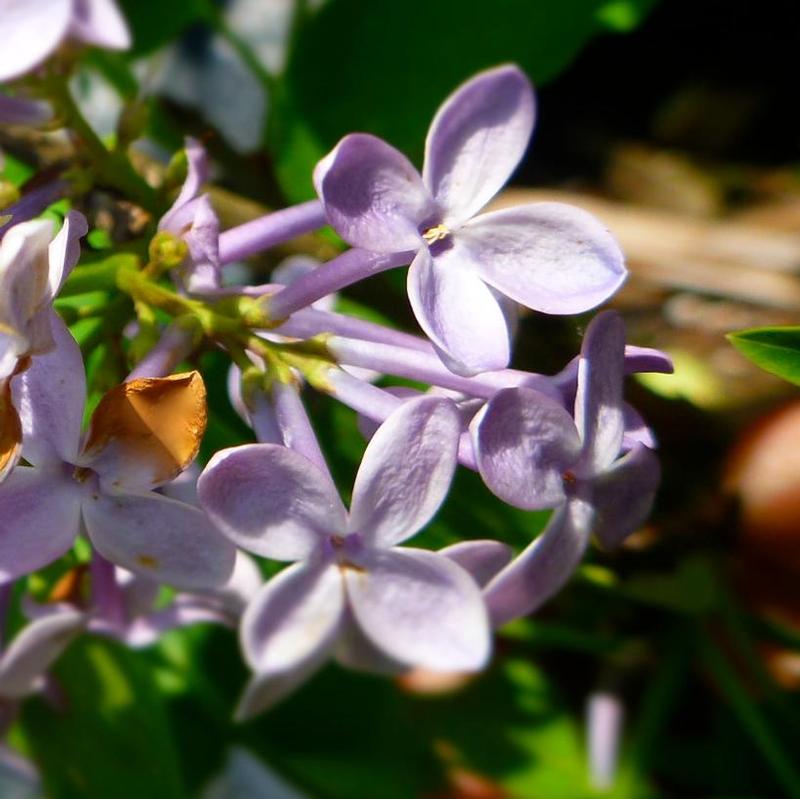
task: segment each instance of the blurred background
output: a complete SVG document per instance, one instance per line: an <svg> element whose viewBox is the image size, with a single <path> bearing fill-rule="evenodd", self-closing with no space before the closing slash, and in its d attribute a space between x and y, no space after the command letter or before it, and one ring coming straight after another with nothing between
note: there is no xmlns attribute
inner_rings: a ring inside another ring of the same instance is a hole
<svg viewBox="0 0 800 799"><path fill-rule="evenodd" d="M75 643L56 669L71 711L60 714L38 700L27 703L14 734L42 767L48 795L60 797L248 797L330 799L576 799L587 797L756 799L800 796L800 408L795 388L761 371L732 349L724 334L744 327L797 324L800 313L800 116L795 58L800 50L800 16L795 0L402 0L229 0L121 0L135 36L132 54L89 53L74 83L83 108L102 134L135 138L141 169L160 171L188 133L203 140L213 160L213 201L226 227L312 196L311 169L341 135L358 129L379 134L421 163L425 132L435 108L455 86L481 68L509 61L520 63L537 85L540 121L529 154L499 204L554 198L586 207L612 228L627 254L632 277L612 304L624 314L631 343L667 350L676 363L676 374L630 381L629 398L657 431L664 475L655 514L616 554L595 550L565 591L538 614L502 629L491 670L467 682L413 674L395 683L330 667L274 711L249 725L233 725L229 715L246 677L233 634L205 627L176 632L141 654L92 638ZM543 527L547 514L516 511L495 500L473 474L465 473L420 545L438 547L461 538L497 538L522 547ZM587 320L528 315L520 326L514 365L554 373L576 353ZM347 491L364 446L351 413L321 397L307 398L340 487ZM413 330L402 274L389 273L346 292L341 308ZM214 410L205 452L250 440L224 394L225 359L207 352L202 360ZM0 130L10 169L59 164L59 140ZM331 258L342 243L327 233L300 240L238 270L237 279L261 282L280 259L295 252ZM94 197L92 248L136 234L132 212L106 197Z"/></svg>

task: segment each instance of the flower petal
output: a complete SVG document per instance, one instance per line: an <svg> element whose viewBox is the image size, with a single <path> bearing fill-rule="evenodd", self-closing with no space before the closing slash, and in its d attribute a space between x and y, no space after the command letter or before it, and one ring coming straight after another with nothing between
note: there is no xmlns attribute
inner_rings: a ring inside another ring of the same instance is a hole
<svg viewBox="0 0 800 799"><path fill-rule="evenodd" d="M616 459L621 449L625 427L623 394L624 374L625 328L621 318L616 312L606 311L596 316L590 324L584 337L578 367L577 391L575 401L575 422L583 443L583 452L581 458L581 472L596 475Z"/></svg>
<svg viewBox="0 0 800 799"><path fill-rule="evenodd" d="M34 2L27 0L5 0L2 10L3 26L3 45L0 49L0 81L4 82L20 76L35 67L52 53L58 46L66 34L72 14L73 0L38 0Z"/></svg>
<svg viewBox="0 0 800 799"><path fill-rule="evenodd" d="M0 124L35 126L43 124L51 119L53 112L49 105L44 102L29 100L22 97L11 97L4 95L0 95Z"/></svg>
<svg viewBox="0 0 800 799"><path fill-rule="evenodd" d="M297 560L310 556L323 542L326 535L345 533L347 521L345 508L326 475L306 458L285 447L272 444L255 444L222 450L213 457L198 481L198 494L201 505L218 528L237 545L256 554L278 560Z"/></svg>
<svg viewBox="0 0 800 799"><path fill-rule="evenodd" d="M206 589L226 583L232 573L235 559L235 548L214 527L201 510L152 492L141 494L94 495L84 498L82 506L84 522L93 544L106 559L128 570L160 582L187 589Z"/></svg>
<svg viewBox="0 0 800 799"><path fill-rule="evenodd" d="M88 224L86 219L80 212L72 210L68 213L60 230L50 244L48 250L49 272L49 299L55 298L67 278L79 260L80 254L80 246L79 241L88 231Z"/></svg>
<svg viewBox="0 0 800 799"><path fill-rule="evenodd" d="M18 466L0 486L0 583L32 572L54 561L70 548L78 532L80 504L80 492L77 485L59 472Z"/></svg>
<svg viewBox="0 0 800 799"><path fill-rule="evenodd" d="M0 696L15 699L20 699L36 691L44 674L85 626L88 618L87 614L74 610L65 610L46 616L29 623L15 638L0 659Z"/></svg>
<svg viewBox="0 0 800 799"><path fill-rule="evenodd" d="M93 413L84 450L80 459L81 465L89 466L100 475L104 490L112 491L150 488L173 479L195 459L206 427L207 415L205 386L199 372L194 371L162 378L137 378L117 386L105 394Z"/></svg>
<svg viewBox="0 0 800 799"><path fill-rule="evenodd" d="M478 74L458 88L438 110L428 132L423 179L445 214L445 223L463 223L483 207L507 181L525 153L534 125L535 103L532 85L522 71L513 65L505 65Z"/></svg>
<svg viewBox="0 0 800 799"><path fill-rule="evenodd" d="M408 666L390 657L372 642L363 632L353 616L352 609L347 608L341 630L337 638L333 654L335 660L342 666L349 669L375 674L395 676L408 671Z"/></svg>
<svg viewBox="0 0 800 799"><path fill-rule="evenodd" d="M514 560L493 579L483 591L493 625L498 626L536 610L563 587L580 563L589 541L593 513L590 505L578 499L571 499L555 512L544 531Z"/></svg>
<svg viewBox="0 0 800 799"><path fill-rule="evenodd" d="M359 566L345 569L347 593L354 617L366 636L388 656L403 663L439 671L471 671L481 669L489 658L491 641L486 611L478 586L462 568L447 558L424 549L390 549L365 552Z"/></svg>
<svg viewBox="0 0 800 799"><path fill-rule="evenodd" d="M469 254L460 244L460 240L452 237L450 247L433 257L427 248L421 249L414 259L408 272L408 295L413 310L419 324L440 352L447 367L460 375L470 376L483 371L506 368L510 358L510 340L506 317L492 290L481 279Z"/></svg>
<svg viewBox="0 0 800 799"><path fill-rule="evenodd" d="M29 368L13 380L12 389L15 404L19 411L23 433L23 456L35 466L58 462L76 463L78 455L86 394L86 382L83 362L79 346L58 314L51 310L49 316L50 332L56 347L50 352L34 357Z"/></svg>
<svg viewBox="0 0 800 799"><path fill-rule="evenodd" d="M329 222L349 244L380 253L387 253L418 249L422 244L420 226L430 219L434 225L435 206L416 169L404 155L377 137L366 134L352 134L343 138L337 145L314 169L314 184L323 203Z"/></svg>
<svg viewBox="0 0 800 799"><path fill-rule="evenodd" d="M609 298L623 283L627 274L621 250L609 232L591 214L576 207L559 203L535 203L484 214L474 218L455 233L466 253L464 258L472 261L478 274L495 289L528 308L551 314L572 314L587 311Z"/></svg>
<svg viewBox="0 0 800 799"><path fill-rule="evenodd" d="M657 456L645 445L637 442L631 450L593 481L593 503L596 514L594 533L606 548L610 549L619 546L627 536L638 528L650 513L660 478L660 467Z"/></svg>
<svg viewBox="0 0 800 799"><path fill-rule="evenodd" d="M498 391L473 421L471 429L479 472L487 486L497 496L512 505L529 510L552 507L565 500L564 474L577 463L581 450L581 442L571 416L559 403L533 389L511 388Z"/></svg>
<svg viewBox="0 0 800 799"><path fill-rule="evenodd" d="M388 547L415 534L432 518L447 494L456 468L461 422L455 403L447 399L427 396L409 399L396 409L379 428L366 448L354 485L348 532L360 534L363 542L369 546Z"/></svg>
<svg viewBox="0 0 800 799"><path fill-rule="evenodd" d="M16 409L12 403L10 380L1 378L0 383L0 484L17 463L21 454L22 430L19 417Z"/></svg>
<svg viewBox="0 0 800 799"><path fill-rule="evenodd" d="M112 0L74 0L74 11L69 31L69 35L77 40L104 48L121 50L128 49L131 45L131 38L125 19Z"/></svg>
<svg viewBox="0 0 800 799"><path fill-rule="evenodd" d="M188 136L185 141L185 151L187 162L187 175L180 192L172 206L162 218L158 226L158 230L169 230L177 235L181 233L181 223L174 223L174 217L178 211L199 195L201 189L208 179L208 161L206 152L200 141Z"/></svg>
<svg viewBox="0 0 800 799"><path fill-rule="evenodd" d="M463 568L476 582L481 587L488 583L495 575L511 561L513 554L511 547L501 542L490 540L466 540L439 550L439 554L447 557Z"/></svg>

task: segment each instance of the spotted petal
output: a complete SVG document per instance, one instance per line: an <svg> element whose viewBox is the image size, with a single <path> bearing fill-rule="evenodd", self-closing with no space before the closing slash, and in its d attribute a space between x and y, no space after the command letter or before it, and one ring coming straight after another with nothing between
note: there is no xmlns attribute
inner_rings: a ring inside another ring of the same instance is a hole
<svg viewBox="0 0 800 799"><path fill-rule="evenodd" d="M328 478L309 460L288 448L272 444L254 444L223 450L213 457L198 481L198 492L200 503L220 530L239 546L254 553L277 560L298 560L310 556L323 542L326 535L344 534L347 522L344 506Z"/></svg>
<svg viewBox="0 0 800 799"><path fill-rule="evenodd" d="M106 559L128 570L157 581L188 589L206 589L224 584L233 572L236 548L215 529L202 510L152 492L143 494L93 495L84 499L82 507L85 524L93 544Z"/></svg>
<svg viewBox="0 0 800 799"><path fill-rule="evenodd" d="M505 65L478 74L458 88L439 109L428 131L423 179L445 214L445 223L461 224L480 210L505 184L522 158L533 130L535 107L533 90L526 76L515 66Z"/></svg>
<svg viewBox="0 0 800 799"><path fill-rule="evenodd" d="M367 134L352 134L345 137L317 166L314 172L315 187L324 205L328 220L341 236L352 245L381 253L399 252L418 249L422 244L420 226L435 216L434 204L416 169L404 155L380 139Z"/></svg>
<svg viewBox="0 0 800 799"><path fill-rule="evenodd" d="M392 658L402 663L440 671L474 671L484 666L489 657L491 643L485 607L478 586L462 568L447 558L427 550L394 548L389 550L372 550L363 555L357 568L346 569L345 574L348 598L356 621L373 644Z"/></svg>

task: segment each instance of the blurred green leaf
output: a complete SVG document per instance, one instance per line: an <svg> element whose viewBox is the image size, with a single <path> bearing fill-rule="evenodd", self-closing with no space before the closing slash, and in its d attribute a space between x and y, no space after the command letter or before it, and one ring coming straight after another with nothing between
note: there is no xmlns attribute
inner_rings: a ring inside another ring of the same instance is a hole
<svg viewBox="0 0 800 799"><path fill-rule="evenodd" d="M22 731L43 778L49 799L84 799L88 797L105 797L117 799L175 799L183 796L177 755L162 701L155 688L144 658L121 645L105 640L85 637L75 642L57 664L56 676L64 695L64 706L57 709L38 699L25 704L21 719Z"/></svg>
<svg viewBox="0 0 800 799"><path fill-rule="evenodd" d="M780 377L796 385L800 385L800 325L789 327L769 327L748 329L729 334L727 338L737 350L764 370Z"/></svg>
<svg viewBox="0 0 800 799"><path fill-rule="evenodd" d="M427 126L437 107L457 85L479 70L510 61L518 63L538 85L547 82L564 69L592 36L608 31L630 30L652 6L655 0L498 0L494 4L478 0L407 0L401 3L365 3L360 0L332 0L304 18L298 27L281 89L274 99L271 133L276 166L284 191L292 201L312 197L311 172L314 164L343 135L352 131L367 131L383 137L420 163Z"/></svg>
<svg viewBox="0 0 800 799"><path fill-rule="evenodd" d="M120 0L120 5L128 21L133 39L132 55L136 56L148 53L170 42L194 23L213 20L214 10L212 0Z"/></svg>

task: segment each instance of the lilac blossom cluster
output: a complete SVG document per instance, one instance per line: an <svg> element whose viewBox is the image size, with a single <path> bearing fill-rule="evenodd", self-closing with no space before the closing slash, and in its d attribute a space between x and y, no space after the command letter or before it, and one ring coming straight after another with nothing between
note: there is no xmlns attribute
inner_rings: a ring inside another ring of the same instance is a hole
<svg viewBox="0 0 800 799"><path fill-rule="evenodd" d="M86 631L145 647L173 626L210 621L236 627L252 676L236 713L242 719L263 711L291 692L331 657L350 668L394 675L412 669L472 673L487 666L494 628L537 609L563 586L578 566L593 534L607 549L618 546L648 515L660 477L654 439L643 419L622 399L625 374L672 369L661 352L626 345L623 323L616 312L603 311L588 325L579 355L554 377L509 368L519 308L560 315L587 312L610 298L626 278L623 255L605 227L586 211L556 202L481 212L511 176L527 148L536 116L533 89L515 66L500 66L473 77L444 101L429 129L422 173L388 143L368 134L347 135L314 169L317 199L224 231L203 188L209 175L205 153L197 141L186 142L186 182L149 243L149 263L118 268L115 286L133 300L140 334L147 323L160 335L122 384L108 391L87 415L87 385L81 349L52 304L78 263L87 221L72 210L55 236L52 224L10 207L0 242L0 600L7 607L15 582L66 557L80 537L92 555L67 565L45 603L23 593L22 607L30 621L0 657L0 695L9 704L46 685L46 670L75 636ZM34 124L42 118L25 94L56 49L81 43L123 48L129 40L123 22L109 0L0 1L15 44L0 53L0 80L35 76L15 93L0 97L0 117ZM477 472L493 495L520 509L553 509L547 528L518 554L501 541L467 540L437 551L403 545L427 526L445 500L458 465ZM203 342L226 352L233 362L232 400L254 432L256 442L216 452L201 472L193 466L206 425L205 387L199 371L173 372ZM358 412L368 441L347 508L337 489L301 397L308 385ZM284 268L268 285L231 287L222 283L226 266L329 224L351 248L324 264ZM408 298L423 337L336 312L332 296L341 289L385 270L408 266ZM429 386L427 391L378 385L379 376L396 376ZM252 556L290 564L266 581ZM156 601L162 583L175 589L168 605ZM167 313L173 320L161 328L145 310Z"/></svg>

